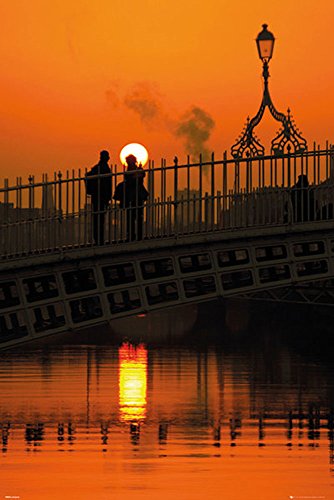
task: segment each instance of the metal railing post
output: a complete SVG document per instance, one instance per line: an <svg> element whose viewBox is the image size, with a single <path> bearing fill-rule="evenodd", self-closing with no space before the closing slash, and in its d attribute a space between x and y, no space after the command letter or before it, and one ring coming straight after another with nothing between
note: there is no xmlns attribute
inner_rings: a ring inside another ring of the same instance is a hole
<svg viewBox="0 0 334 500"><path fill-rule="evenodd" d="M62 226L63 222L62 203L62 172L58 170L57 178L58 176L58 183L57 181L58 191L58 215L57 220L58 230L57 235L58 233L58 244L57 246L61 247L63 243L62 238Z"/></svg>
<svg viewBox="0 0 334 500"><path fill-rule="evenodd" d="M214 154L212 151L211 160L211 230L213 230L215 221L215 165L214 161L215 159Z"/></svg>
<svg viewBox="0 0 334 500"><path fill-rule="evenodd" d="M203 170L202 161L202 154L200 154L199 157L199 214L198 221L199 225L198 228L199 232L201 230L202 222L202 188L203 190L202 179Z"/></svg>
<svg viewBox="0 0 334 500"><path fill-rule="evenodd" d="M175 155L174 160L174 232L176 236L178 233L178 159Z"/></svg>
<svg viewBox="0 0 334 500"><path fill-rule="evenodd" d="M288 144L287 149L288 153L287 164L287 185L289 189L291 185L291 158L290 156L291 148L290 144Z"/></svg>

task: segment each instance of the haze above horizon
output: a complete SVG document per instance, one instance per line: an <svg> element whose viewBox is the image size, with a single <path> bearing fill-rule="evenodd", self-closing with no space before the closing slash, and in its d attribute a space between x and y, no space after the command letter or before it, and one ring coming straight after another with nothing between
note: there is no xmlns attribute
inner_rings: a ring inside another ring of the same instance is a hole
<svg viewBox="0 0 334 500"><path fill-rule="evenodd" d="M298 126L309 143L333 139L334 85L334 68L329 62L334 48L331 23L334 13L334 4L329 0L294 2L273 0L269 5L262 0L232 4L226 0L192 1L157 3L153 0L105 1L94 3L71 0L46 3L42 0L15 0L1 7L3 33L0 54L3 67L1 83L1 177L45 172L90 166L96 162L100 149L109 149L113 163L119 163L119 152L129 141L145 144L153 160L164 156L170 164L175 154L184 159L191 148L201 147L209 152L214 151L218 157L234 143L248 116L256 113L262 97L262 65L258 57L254 40L265 21L276 38L274 56L270 64L270 92L277 108L284 113L290 107ZM257 133L266 145L279 127L267 114ZM193 138L194 125L199 134Z"/></svg>

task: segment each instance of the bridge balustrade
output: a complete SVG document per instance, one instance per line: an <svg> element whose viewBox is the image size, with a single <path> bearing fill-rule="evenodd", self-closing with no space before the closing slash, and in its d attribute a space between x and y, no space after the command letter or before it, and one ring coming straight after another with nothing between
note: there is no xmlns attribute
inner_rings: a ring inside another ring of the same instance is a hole
<svg viewBox="0 0 334 500"><path fill-rule="evenodd" d="M264 226L279 226L333 219L334 195L333 183L334 149L327 144L324 150L314 147L313 151L275 156L250 157L241 159L228 159L225 153L223 160L216 160L212 154L211 161L181 164L175 160L173 166L167 166L164 160L159 167L151 161L146 171L145 183L150 195L144 207L143 240L157 240L163 238L174 238L187 235L256 228ZM25 184L20 177L12 185L6 178L0 192L0 258L10 259L34 254L49 253L94 246L92 223L92 210L91 201L85 190L86 171L64 173L58 172L51 178L44 174L40 182L31 175ZM105 212L105 244L111 246L111 250L127 240L127 211L136 211L138 207L122 209L113 199ZM113 166L110 174L100 176L101 182L111 183L113 193L117 184L123 180L124 173ZM296 184L299 175L307 175L308 185L300 187Z"/></svg>

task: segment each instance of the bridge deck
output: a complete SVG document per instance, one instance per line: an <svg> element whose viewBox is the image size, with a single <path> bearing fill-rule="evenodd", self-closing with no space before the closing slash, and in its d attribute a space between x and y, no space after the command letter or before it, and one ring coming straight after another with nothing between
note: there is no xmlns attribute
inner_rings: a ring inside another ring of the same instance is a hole
<svg viewBox="0 0 334 500"><path fill-rule="evenodd" d="M38 255L1 264L2 268L0 286L0 339L2 346L8 347L17 343L104 322L114 319L179 305L211 300L217 297L228 297L315 281L334 282L334 232L331 222L297 224L288 231L285 226L273 231L269 228L191 236L178 239L165 239L160 241L128 243L118 247L95 247L62 252L50 255Z"/></svg>

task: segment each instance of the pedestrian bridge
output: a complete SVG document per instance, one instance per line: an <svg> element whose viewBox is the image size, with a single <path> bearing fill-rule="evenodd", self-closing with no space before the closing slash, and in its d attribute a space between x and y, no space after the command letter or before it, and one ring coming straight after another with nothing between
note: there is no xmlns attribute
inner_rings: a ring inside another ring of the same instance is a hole
<svg viewBox="0 0 334 500"><path fill-rule="evenodd" d="M6 179L0 193L1 240L0 280L0 341L3 348L45 336L110 321L114 319L179 305L235 296L288 300L289 290L301 301L332 306L334 302L331 290L334 284L334 187L333 183L334 151L328 146L323 150L316 148L311 152L253 158L216 160L180 165L175 158L173 166L150 164L146 172L146 183L150 198L144 208L143 240L127 241L127 211L112 201L107 210L105 220L105 241L103 245L95 245L92 236L92 211L85 189L85 172L58 173L51 179L44 175L40 182L31 176L25 185L20 178L13 185ZM113 166L111 174L100 176L100 182L111 182L113 191L124 175ZM308 185L297 185L299 175L307 176Z"/></svg>

